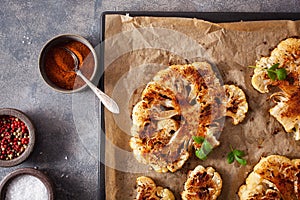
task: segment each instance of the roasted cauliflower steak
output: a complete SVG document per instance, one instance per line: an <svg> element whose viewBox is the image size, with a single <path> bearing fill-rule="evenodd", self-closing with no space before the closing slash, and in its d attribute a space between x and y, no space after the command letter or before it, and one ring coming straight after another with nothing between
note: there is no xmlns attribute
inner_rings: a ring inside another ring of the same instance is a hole
<svg viewBox="0 0 300 200"><path fill-rule="evenodd" d="M262 93L269 93L269 86L279 87L282 90L270 96L275 98L275 106L270 109L270 114L278 120L280 124L284 127L285 131L289 133L294 133L295 140L300 140L300 106L299 108L300 100L300 39L296 38L288 38L288 39L281 41L275 49L271 53L270 57L263 57L256 62L256 66L252 80L252 84L255 89ZM286 79L281 81L277 80L274 81L269 78L265 69L268 69L277 63L279 64L278 68L283 68L287 71L287 75Z"/></svg>
<svg viewBox="0 0 300 200"><path fill-rule="evenodd" d="M161 187L162 186L156 186L155 182L150 178L145 176L140 176L142 177L138 177L136 181L136 187L137 195L135 199L138 200L175 200L175 198L173 194L169 189Z"/></svg>
<svg viewBox="0 0 300 200"><path fill-rule="evenodd" d="M194 169L194 170L189 172L187 180L184 185L184 190L181 195L182 199L185 200L216 200L220 194L222 189L222 179L219 173L215 171L215 169L211 167L204 168L203 166L199 165Z"/></svg>
<svg viewBox="0 0 300 200"><path fill-rule="evenodd" d="M248 107L245 96L242 90L237 87L228 85L222 86L210 64L206 62L197 62L192 64L180 65L172 65L158 72L146 86L141 95L141 100L133 107L132 118L131 138L129 143L135 157L139 162L150 165L156 172L174 172L181 168L188 159L192 148L198 149L201 148L201 144L196 144L191 137L195 136L199 136L207 138L213 148L219 145L217 138L222 129L221 119L225 116L231 116L234 120L234 124L237 124L243 120L247 111Z"/></svg>
<svg viewBox="0 0 300 200"><path fill-rule="evenodd" d="M238 194L241 200L265 200L269 199L274 200L300 200L300 191L299 193L300 185L300 159L291 160L283 156L275 155L270 155L270 156L262 158L249 175L246 180L246 184L241 186L239 190Z"/></svg>

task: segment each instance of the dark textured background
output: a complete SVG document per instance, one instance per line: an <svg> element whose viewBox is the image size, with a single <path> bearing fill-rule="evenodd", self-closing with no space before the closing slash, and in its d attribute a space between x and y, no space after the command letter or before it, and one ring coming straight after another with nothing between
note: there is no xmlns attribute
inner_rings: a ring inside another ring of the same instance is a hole
<svg viewBox="0 0 300 200"><path fill-rule="evenodd" d="M98 177L98 166L96 156L87 149L85 144L80 138L74 120L72 103L74 96L55 92L45 85L40 77L38 69L38 59L40 50L47 40L59 34L66 33L78 34L86 38L95 46L99 43L100 16L103 11L110 10L168 11L227 12L300 12L300 0L267 0L263 1L257 0L244 1L240 0L218 0L214 1L208 0L181 0L173 1L169 0L139 1L126 0L120 1L112 0L98 1L60 0L38 1L1 0L0 9L0 107L12 107L24 111L33 121L37 130L37 144L32 156L21 165L11 168L0 168L0 175L1 179L10 172L20 167L37 167L42 171L48 174L53 181L55 187L56 199L66 200L84 199L97 199ZM90 91L86 90L79 95L92 95ZM96 104L98 100L92 99ZM89 128L87 123L87 131Z"/></svg>

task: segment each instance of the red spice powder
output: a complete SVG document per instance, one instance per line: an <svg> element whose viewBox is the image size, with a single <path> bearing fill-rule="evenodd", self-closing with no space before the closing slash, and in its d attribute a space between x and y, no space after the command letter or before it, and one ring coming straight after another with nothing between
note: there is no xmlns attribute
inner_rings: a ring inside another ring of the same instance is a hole
<svg viewBox="0 0 300 200"><path fill-rule="evenodd" d="M54 48L49 49L45 57L45 70L46 74L50 81L59 87L65 89L70 90L79 88L85 84L81 78L77 78L76 72L73 72L74 66L74 61L71 55L60 47L65 47L69 49L75 53L79 60L79 68L84 75L89 79L92 75L95 66L95 62L92 54L88 47L80 42L76 41L73 41L62 45L52 47Z"/></svg>

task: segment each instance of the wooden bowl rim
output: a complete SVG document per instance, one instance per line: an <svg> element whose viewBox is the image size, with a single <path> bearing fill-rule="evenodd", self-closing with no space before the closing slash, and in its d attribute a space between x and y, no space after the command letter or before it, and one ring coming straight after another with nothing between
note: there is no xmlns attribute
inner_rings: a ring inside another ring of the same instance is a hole
<svg viewBox="0 0 300 200"><path fill-rule="evenodd" d="M47 190L48 198L48 200L53 200L54 198L53 186L51 180L45 174L40 171L36 169L30 168L20 168L10 173L1 181L0 186L0 200L5 200L5 196L7 187L12 180L17 177L23 175L29 175L33 176L37 178L43 183Z"/></svg>

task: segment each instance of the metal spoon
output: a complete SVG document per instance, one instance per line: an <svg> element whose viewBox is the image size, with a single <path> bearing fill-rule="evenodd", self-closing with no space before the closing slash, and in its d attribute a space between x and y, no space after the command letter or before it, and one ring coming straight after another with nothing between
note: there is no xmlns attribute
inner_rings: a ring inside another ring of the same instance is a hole
<svg viewBox="0 0 300 200"><path fill-rule="evenodd" d="M79 60L77 56L74 52L69 49L65 47L62 47L62 49L63 49L71 55L74 60L74 69L73 71L84 80L84 81L91 89L96 95L105 107L110 111L117 114L119 113L119 108L116 102L110 97L103 92L98 88L90 81L85 77L79 69Z"/></svg>

